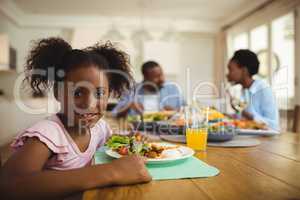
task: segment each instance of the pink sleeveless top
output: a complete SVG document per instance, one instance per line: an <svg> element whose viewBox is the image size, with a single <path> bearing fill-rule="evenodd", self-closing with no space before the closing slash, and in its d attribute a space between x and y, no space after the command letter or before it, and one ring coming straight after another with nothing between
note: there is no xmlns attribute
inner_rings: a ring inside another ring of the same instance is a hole
<svg viewBox="0 0 300 200"><path fill-rule="evenodd" d="M105 121L101 119L90 130L91 134L90 141L88 147L85 152L81 152L77 145L68 133L59 118L55 115L54 115L43 120L24 130L16 137L11 146L16 150L22 146L23 146L27 138L35 137L45 144L54 154L50 158L46 163L44 167L46 169L62 170L66 170L80 168L86 166L90 164L94 154L99 147L102 146L111 135L112 133L111 129Z"/></svg>

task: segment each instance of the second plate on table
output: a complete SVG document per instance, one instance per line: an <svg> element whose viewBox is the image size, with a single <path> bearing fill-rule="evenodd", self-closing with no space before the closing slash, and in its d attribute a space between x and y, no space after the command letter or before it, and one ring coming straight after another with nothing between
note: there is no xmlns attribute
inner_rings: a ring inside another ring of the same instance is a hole
<svg viewBox="0 0 300 200"><path fill-rule="evenodd" d="M186 136L184 135L160 135L160 138L163 140L170 142L179 143L184 143L185 145L186 141Z"/></svg>
<svg viewBox="0 0 300 200"><path fill-rule="evenodd" d="M229 133L223 134L215 133L213 134L208 134L208 142L224 142L232 140L234 138L235 134ZM186 136L184 135L160 135L160 138L166 141L180 143L186 143Z"/></svg>
<svg viewBox="0 0 300 200"><path fill-rule="evenodd" d="M278 131L270 129L264 130L246 129L237 129L236 131L238 135L253 135L268 136L273 136L278 135L281 133Z"/></svg>

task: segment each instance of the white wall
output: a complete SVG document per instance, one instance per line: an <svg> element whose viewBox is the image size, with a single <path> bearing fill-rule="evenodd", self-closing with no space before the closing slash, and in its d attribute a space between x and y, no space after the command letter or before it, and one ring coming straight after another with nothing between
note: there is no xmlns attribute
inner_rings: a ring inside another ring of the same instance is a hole
<svg viewBox="0 0 300 200"><path fill-rule="evenodd" d="M48 115L46 113L38 114L29 114L23 110L16 106L15 102L10 100L5 99L0 97L0 109L1 113L0 124L0 146L7 143L8 142L10 142L13 138L20 130L25 128L31 125L35 122L43 118ZM26 101L25 104L29 104L29 103L37 105L45 105L45 99L32 99Z"/></svg>
<svg viewBox="0 0 300 200"><path fill-rule="evenodd" d="M194 87L198 82L205 81L215 82L214 73L214 55L215 35L213 34L196 33L186 32L173 32L174 37L170 35L170 38L164 37L164 31L159 32L147 31L150 37L146 39L142 36L137 37L133 37L135 30L128 30L119 29L118 32L124 37L119 40L115 40L120 47L129 53L135 77L137 81L142 81L141 68L142 63L149 59L154 60L161 64L164 69L165 67L165 73L167 80L173 81L180 85L184 93L186 89L186 69L190 68L191 77L189 81L191 86ZM72 41L72 45L77 48L81 48L93 44L98 41L104 41L107 39L102 35L105 35L105 30L93 29L79 29L74 30ZM161 50L161 48L166 49L166 44L170 44L168 48L176 47L178 50L173 49L168 51ZM175 55L170 55L171 52Z"/></svg>
<svg viewBox="0 0 300 200"><path fill-rule="evenodd" d="M17 76L24 71L24 67L25 61L33 41L43 38L53 36L58 36L63 37L67 40L71 39L65 34L65 29L53 28L47 28L43 27L39 28L28 28L20 27L14 23L5 16L0 13L0 33L4 33L8 34L10 45L17 50L17 73L10 72L10 73L0 71L0 89L4 91L5 94L11 98L13 90L14 82Z"/></svg>
<svg viewBox="0 0 300 200"><path fill-rule="evenodd" d="M63 29L51 28L24 28L18 26L11 21L0 13L0 33L4 33L8 34L11 46L16 48L17 54L17 72L10 72L0 71L0 89L4 92L4 96L0 96L0 110L1 114L0 121L0 146L11 140L13 136L15 136L19 130L23 129L31 124L47 115L47 112L37 115L28 114L17 106L13 94L13 90L16 78L23 72L24 68L25 59L27 55L31 45L32 40L40 39L45 37L54 36L59 36L63 37L68 40L68 35ZM26 104L30 103L36 106L39 106L45 104L46 99L30 99L30 98L26 100Z"/></svg>
<svg viewBox="0 0 300 200"><path fill-rule="evenodd" d="M62 33L64 33L64 29L54 28L48 28L42 27L38 28L20 27L10 20L0 12L0 32L8 34L9 38L10 45L15 48L16 48L17 52L17 71L19 72L23 71L23 67L25 59L30 48L31 44L32 41L51 36L62 36L60 37L66 36ZM68 39L70 38L65 38Z"/></svg>
<svg viewBox="0 0 300 200"><path fill-rule="evenodd" d="M195 87L197 83L205 81L214 82L214 42L215 38L214 35L198 34L192 33L186 33L180 43L181 48L180 51L181 56L180 57L181 70L179 75L177 79L180 85L185 86L186 82L185 78L182 74L186 74L186 68L190 68L190 83L192 87Z"/></svg>

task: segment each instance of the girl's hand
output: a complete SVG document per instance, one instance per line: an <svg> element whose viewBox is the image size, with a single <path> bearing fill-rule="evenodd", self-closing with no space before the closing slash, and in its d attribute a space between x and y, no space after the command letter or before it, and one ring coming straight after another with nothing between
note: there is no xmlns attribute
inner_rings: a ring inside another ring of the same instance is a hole
<svg viewBox="0 0 300 200"><path fill-rule="evenodd" d="M112 161L111 166L113 168L114 172L113 171L114 177L113 184L120 185L127 185L132 184L143 183L151 181L152 179L145 166L146 161L143 157L135 155L131 155L133 156L128 156L120 158L116 160Z"/></svg>

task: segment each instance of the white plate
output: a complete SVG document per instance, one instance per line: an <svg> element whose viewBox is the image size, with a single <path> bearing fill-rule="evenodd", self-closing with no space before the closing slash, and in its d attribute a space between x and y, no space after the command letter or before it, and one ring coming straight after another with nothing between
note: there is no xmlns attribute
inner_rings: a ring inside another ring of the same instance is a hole
<svg viewBox="0 0 300 200"><path fill-rule="evenodd" d="M160 135L159 137L163 140L171 142L182 143L186 143L186 136L184 135Z"/></svg>
<svg viewBox="0 0 300 200"><path fill-rule="evenodd" d="M175 157L169 157L153 159L148 158L147 160L147 164L163 164L167 163L181 160L186 159L194 155L194 150L188 147L182 146L180 146L179 147L175 149L179 152L180 156L173 158ZM104 152L111 157L115 158L119 158L123 156L121 155L115 151L111 150L112 149L108 149ZM170 147L174 146L178 146L178 145L169 144L163 143L156 143L157 145Z"/></svg>
<svg viewBox="0 0 300 200"><path fill-rule="evenodd" d="M278 131L270 129L266 130L262 130L248 129L237 129L236 131L238 135L255 135L270 136L278 135L281 133Z"/></svg>

